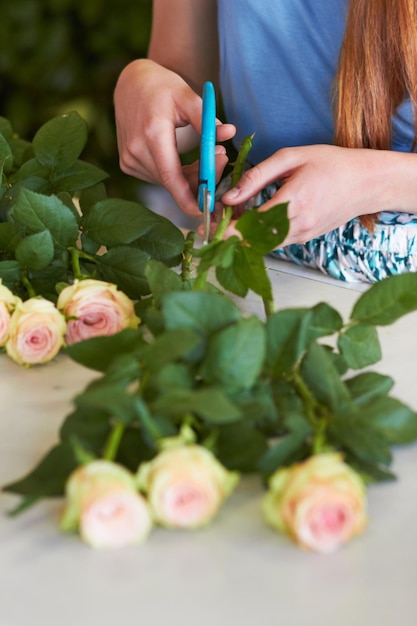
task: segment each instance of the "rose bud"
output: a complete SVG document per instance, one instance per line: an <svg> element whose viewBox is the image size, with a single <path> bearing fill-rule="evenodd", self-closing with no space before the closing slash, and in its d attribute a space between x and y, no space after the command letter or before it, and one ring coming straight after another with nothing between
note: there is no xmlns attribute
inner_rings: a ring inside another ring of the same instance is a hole
<svg viewBox="0 0 417 626"><path fill-rule="evenodd" d="M61 531L79 532L81 537L86 543L95 548L118 548L142 542L147 538L152 527L152 523L148 505L144 497L138 492L134 476L125 468L112 462L103 460L97 460L76 469L69 478L66 485L66 502L60 523Z"/></svg>
<svg viewBox="0 0 417 626"><path fill-rule="evenodd" d="M149 462L141 464L138 470L137 479L139 488L146 493L154 519L160 525L172 528L194 529L207 525L215 516L224 500L231 492L235 486L239 477L237 473L228 471L208 449L194 444L174 446L165 449Z"/></svg>
<svg viewBox="0 0 417 626"><path fill-rule="evenodd" d="M277 470L270 479L269 490L263 501L263 508L266 519L273 527L286 534L302 547L322 553L331 553L355 536L363 532L367 524L366 507L366 490L364 482L354 470L343 462L342 456L337 453L327 453L313 456L303 462L287 468Z"/></svg>
<svg viewBox="0 0 417 626"><path fill-rule="evenodd" d="M58 298L57 307L65 316L67 320L66 344L70 345L91 337L113 335L126 328L137 328L140 321L135 314L133 302L121 291L117 289L116 285L92 279L76 280L73 284L63 289Z"/></svg>
<svg viewBox="0 0 417 626"><path fill-rule="evenodd" d="M6 286L2 285L0 279L0 347L4 346L9 336L10 323L11 319L11 315L16 306L21 302L20 298L14 295Z"/></svg>
<svg viewBox="0 0 417 626"><path fill-rule="evenodd" d="M66 329L66 323L64 318L56 308L53 303L40 297L34 297L17 304L10 321L9 336L5 345L7 353L16 363L27 366L44 363L54 358L64 344L64 336Z"/></svg>

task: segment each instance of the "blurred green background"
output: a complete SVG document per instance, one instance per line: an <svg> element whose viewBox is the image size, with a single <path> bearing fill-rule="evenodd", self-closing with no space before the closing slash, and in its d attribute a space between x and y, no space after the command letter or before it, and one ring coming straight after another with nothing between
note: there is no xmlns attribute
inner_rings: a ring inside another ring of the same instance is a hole
<svg viewBox="0 0 417 626"><path fill-rule="evenodd" d="M123 67L135 58L145 56L149 39L153 0L1 0L0 35L0 115L9 119L20 137L30 140L41 125L55 115L75 110L89 123L89 140L82 158L96 164L111 175L107 186L109 195L133 199L139 183L119 170L113 106L113 92L118 75Z"/></svg>

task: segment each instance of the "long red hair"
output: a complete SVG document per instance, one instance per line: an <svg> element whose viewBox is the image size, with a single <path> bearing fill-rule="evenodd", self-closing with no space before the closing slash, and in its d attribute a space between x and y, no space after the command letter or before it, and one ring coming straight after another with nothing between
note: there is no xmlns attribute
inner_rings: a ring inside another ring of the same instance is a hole
<svg viewBox="0 0 417 626"><path fill-rule="evenodd" d="M347 16L346 27L335 84L335 145L356 148L390 149L392 136L392 115L406 96L410 97L417 121L417 0L350 0ZM372 219L368 220L368 216L364 216L363 222L367 225L372 224ZM417 134L415 130L413 149L417 144Z"/></svg>

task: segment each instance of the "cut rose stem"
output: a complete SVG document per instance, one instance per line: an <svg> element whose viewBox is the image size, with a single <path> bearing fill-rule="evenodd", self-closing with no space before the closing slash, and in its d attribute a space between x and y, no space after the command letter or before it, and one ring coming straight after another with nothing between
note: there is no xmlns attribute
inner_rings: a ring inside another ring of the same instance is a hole
<svg viewBox="0 0 417 626"><path fill-rule="evenodd" d="M182 256L181 273L181 277L184 284L189 281L191 277L191 270L193 259L193 250L195 239L196 233L193 231L189 231L187 234L184 245L184 248Z"/></svg>

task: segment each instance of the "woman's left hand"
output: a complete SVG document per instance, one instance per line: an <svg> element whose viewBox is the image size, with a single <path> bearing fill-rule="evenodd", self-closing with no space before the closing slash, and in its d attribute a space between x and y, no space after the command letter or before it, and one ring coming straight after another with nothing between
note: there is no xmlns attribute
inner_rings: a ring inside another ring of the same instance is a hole
<svg viewBox="0 0 417 626"><path fill-rule="evenodd" d="M226 205L240 205L248 200L269 184L279 180L283 183L271 199L261 206L259 210L266 210L279 203L289 202L288 211L290 222L289 234L283 245L306 242L336 228L357 216L374 213L384 210L417 211L417 197L404 190L399 181L404 179L405 173L409 184L417 175L417 155L380 150L343 148L330 145L311 145L311 146L283 148L269 158L245 172L237 185L223 195L222 202Z"/></svg>

